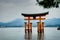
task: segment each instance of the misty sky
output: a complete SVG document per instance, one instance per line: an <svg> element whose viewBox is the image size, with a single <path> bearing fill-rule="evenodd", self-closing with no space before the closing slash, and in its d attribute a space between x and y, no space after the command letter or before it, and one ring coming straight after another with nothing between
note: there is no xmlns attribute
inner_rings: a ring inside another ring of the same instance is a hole
<svg viewBox="0 0 60 40"><path fill-rule="evenodd" d="M46 16L47 19L56 18L60 18L60 7L58 8L45 9L43 7L39 7L37 4L36 0L0 0L0 22L6 22L11 21L17 18L19 18L23 19L24 17L20 14L23 13L40 13L49 11L49 15ZM59 4L59 6L60 6L60 5Z"/></svg>

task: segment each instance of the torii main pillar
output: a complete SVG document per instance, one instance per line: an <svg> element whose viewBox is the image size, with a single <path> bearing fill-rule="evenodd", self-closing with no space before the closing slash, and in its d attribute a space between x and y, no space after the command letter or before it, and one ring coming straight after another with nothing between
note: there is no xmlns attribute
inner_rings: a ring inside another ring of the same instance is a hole
<svg viewBox="0 0 60 40"><path fill-rule="evenodd" d="M39 22L37 22L37 31L40 32L44 32L44 22L41 21L46 19L47 18L42 18L42 17L47 15L49 13L47 12L43 13L39 13L33 14L28 14L22 13L23 17L24 15L24 20L27 20L29 22L25 22L25 27L24 25L25 29L25 33L27 29L29 33L29 31L32 31L32 22L31 24L30 20L39 20ZM31 19L31 17L32 17L32 18Z"/></svg>

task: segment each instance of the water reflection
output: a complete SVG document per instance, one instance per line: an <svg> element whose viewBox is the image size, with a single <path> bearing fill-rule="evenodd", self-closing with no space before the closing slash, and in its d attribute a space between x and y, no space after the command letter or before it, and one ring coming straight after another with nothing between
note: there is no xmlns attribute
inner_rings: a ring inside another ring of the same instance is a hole
<svg viewBox="0 0 60 40"><path fill-rule="evenodd" d="M25 40L32 40L32 35L33 37L31 30L30 32L26 31L25 34ZM40 33L41 32L37 32L37 40L44 40L44 32Z"/></svg>
<svg viewBox="0 0 60 40"><path fill-rule="evenodd" d="M44 33L42 32L43 33L38 32L37 36L37 40L44 40Z"/></svg>
<svg viewBox="0 0 60 40"><path fill-rule="evenodd" d="M32 40L32 32L27 30L25 33L25 40Z"/></svg>

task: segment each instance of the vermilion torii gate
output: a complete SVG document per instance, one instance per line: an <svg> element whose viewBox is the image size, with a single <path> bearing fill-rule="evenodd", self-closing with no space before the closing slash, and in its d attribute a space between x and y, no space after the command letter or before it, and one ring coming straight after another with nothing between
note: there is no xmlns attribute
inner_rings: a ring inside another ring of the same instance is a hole
<svg viewBox="0 0 60 40"><path fill-rule="evenodd" d="M31 24L30 20L39 20L39 22L37 22L37 26L38 32L44 32L44 22L40 21L43 20L44 20L46 19L41 17L48 15L47 14L50 12L47 12L43 13L31 14L22 13L23 17L24 15L24 20L27 20L29 22L25 22L24 28L25 26L25 33L27 29L29 33L29 31L32 31L32 22ZM31 19L31 17L32 17L32 18Z"/></svg>

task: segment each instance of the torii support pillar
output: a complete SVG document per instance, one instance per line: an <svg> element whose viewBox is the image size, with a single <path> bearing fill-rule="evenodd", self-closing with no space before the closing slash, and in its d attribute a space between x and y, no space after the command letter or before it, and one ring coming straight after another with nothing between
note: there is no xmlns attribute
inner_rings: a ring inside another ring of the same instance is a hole
<svg viewBox="0 0 60 40"><path fill-rule="evenodd" d="M32 24L31 22L28 26L27 22L25 22L25 27L24 25L25 29L25 32L28 32L26 31L30 32L31 31L32 33Z"/></svg>
<svg viewBox="0 0 60 40"><path fill-rule="evenodd" d="M37 22L37 31L40 32L44 32L44 22Z"/></svg>

